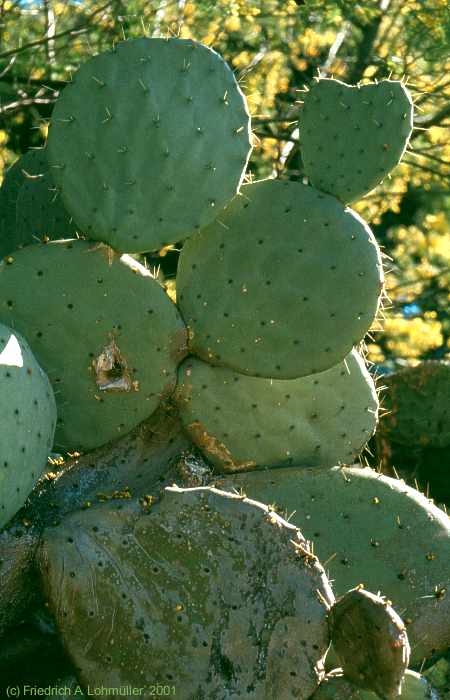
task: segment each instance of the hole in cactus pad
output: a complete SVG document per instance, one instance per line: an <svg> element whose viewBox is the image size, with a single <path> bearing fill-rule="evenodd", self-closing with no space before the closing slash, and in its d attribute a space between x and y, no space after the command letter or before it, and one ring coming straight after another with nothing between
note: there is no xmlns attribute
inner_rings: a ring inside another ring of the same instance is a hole
<svg viewBox="0 0 450 700"><path fill-rule="evenodd" d="M102 391L123 391L127 392L132 390L139 391L139 382L131 380L127 364L114 340L115 339L111 339L110 343L104 347L99 356L93 360L92 364L96 375L96 381L98 388Z"/></svg>

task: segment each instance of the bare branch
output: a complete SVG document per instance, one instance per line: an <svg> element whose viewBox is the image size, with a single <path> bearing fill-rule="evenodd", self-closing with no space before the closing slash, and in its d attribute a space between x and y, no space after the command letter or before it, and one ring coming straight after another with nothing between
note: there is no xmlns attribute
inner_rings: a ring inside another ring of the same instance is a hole
<svg viewBox="0 0 450 700"><path fill-rule="evenodd" d="M441 122L450 116L450 103L447 103L446 105L436 112L434 114L421 116L416 117L415 124L421 127L425 128L429 128L432 126L439 126Z"/></svg>

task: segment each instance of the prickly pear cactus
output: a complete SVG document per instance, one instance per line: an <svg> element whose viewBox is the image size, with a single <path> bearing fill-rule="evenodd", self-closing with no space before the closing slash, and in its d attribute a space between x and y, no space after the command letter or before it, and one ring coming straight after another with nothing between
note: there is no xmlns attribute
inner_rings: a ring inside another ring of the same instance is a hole
<svg viewBox="0 0 450 700"><path fill-rule="evenodd" d="M110 250L86 241L76 240L31 246L15 252L11 259L0 264L0 298L5 300L0 310L0 320L12 323L29 338L38 359L48 375L55 390L58 408L58 420L55 444L58 449L91 449L124 435L156 410L162 398L171 393L176 384L176 366L185 354L186 335L185 328L176 308L159 284L142 265L127 257L110 256Z"/></svg>
<svg viewBox="0 0 450 700"><path fill-rule="evenodd" d="M302 161L305 173L315 187L337 197L346 203L359 199L379 184L399 162L403 155L411 134L413 123L413 105L411 97L401 82L384 80L376 84L349 86L337 80L322 78L313 82L309 91L304 94L304 103L300 115L299 125Z"/></svg>
<svg viewBox="0 0 450 700"><path fill-rule="evenodd" d="M382 438L408 446L443 448L450 445L450 361L425 361L414 367L407 368L382 378L386 386L385 402L387 413L380 425Z"/></svg>
<svg viewBox="0 0 450 700"><path fill-rule="evenodd" d="M0 221L0 257L5 257L21 247L43 240L63 238L69 238L75 235L77 228L75 223L62 205L61 199L52 179L47 159L47 151L43 149L34 149L22 156L7 173L0 191L1 216Z"/></svg>
<svg viewBox="0 0 450 700"><path fill-rule="evenodd" d="M340 669L329 673L311 697L311 700L379 700L380 696L370 691L360 689L346 679ZM438 694L430 685L425 677L411 670L406 670L401 690L401 700L439 700Z"/></svg>
<svg viewBox="0 0 450 700"><path fill-rule="evenodd" d="M333 607L330 613L330 631L334 649L338 656L346 678L359 687L375 692L384 699L395 698L401 694L402 680L409 663L410 647L404 623L386 599L364 590L361 585L345 594Z"/></svg>
<svg viewBox="0 0 450 700"><path fill-rule="evenodd" d="M70 516L60 527L48 530L40 557L44 588L66 647L78 670L82 686L148 686L156 682L170 687L185 700L243 698L259 700L309 698L322 679L322 663L329 641L326 614L334 599L323 570L299 531L261 504L213 488L181 489L167 489L163 500L153 505L148 513L140 516L133 505L124 510L102 506Z"/></svg>
<svg viewBox="0 0 450 700"><path fill-rule="evenodd" d="M0 190L0 258L2 258L16 248L15 244L10 242L11 232L15 232L16 222L16 204L19 191L25 177L24 170L26 171L29 163L29 159L34 160L33 151L30 151L15 162L5 173L3 181Z"/></svg>
<svg viewBox="0 0 450 700"><path fill-rule="evenodd" d="M53 181L48 163L46 150L31 151L32 156L29 162L28 173L19 189L16 204L16 220L15 235L10 234L11 243L9 252L13 252L16 248L43 240L67 239L74 237L77 232L77 227L74 221L63 206L60 195Z"/></svg>
<svg viewBox="0 0 450 700"><path fill-rule="evenodd" d="M37 362L27 343L19 334L0 323L0 411L2 430L2 438L0 446L0 528L3 528L16 512L22 507L47 464L47 459L52 449L56 420L55 398L47 377Z"/></svg>
<svg viewBox="0 0 450 700"><path fill-rule="evenodd" d="M240 185L251 149L249 117L245 99L230 68L216 52L195 41L180 39L140 38L117 44L114 50L100 54L83 64L60 98L53 112L48 142L52 169L65 204L89 238L100 240L125 253L151 251L184 239L213 220L222 206L233 197Z"/></svg>
<svg viewBox="0 0 450 700"><path fill-rule="evenodd" d="M371 325L379 306L383 275L380 252L371 231L357 214L345 208L334 198L299 183L275 180L267 180L246 185L212 225L187 241L181 253L177 278L177 300L184 318L191 331L190 347L193 353L212 364L225 365L244 374L282 379L294 378L326 370L341 361L362 338Z"/></svg>
<svg viewBox="0 0 450 700"><path fill-rule="evenodd" d="M233 476L227 487L232 484L250 497L278 506L278 512L289 514L290 518L314 544L314 549L333 581L335 595L341 595L361 583L369 590L382 592L390 601L405 623L412 651L411 664L421 663L423 659L450 646L450 628L448 624L450 608L450 522L448 516L420 493L403 482L382 475L368 468L353 468L318 470L295 468L251 472Z"/></svg>
<svg viewBox="0 0 450 700"><path fill-rule="evenodd" d="M283 466L295 464L306 466L333 466L340 461L348 463L355 458L376 428L378 403L375 386L362 358L356 351L352 351L343 362L328 370L312 376L291 380L272 380L242 375L226 368L216 367L190 357L179 367L179 384L175 395L182 420L193 441L219 470L232 471L244 470L257 466Z"/></svg>

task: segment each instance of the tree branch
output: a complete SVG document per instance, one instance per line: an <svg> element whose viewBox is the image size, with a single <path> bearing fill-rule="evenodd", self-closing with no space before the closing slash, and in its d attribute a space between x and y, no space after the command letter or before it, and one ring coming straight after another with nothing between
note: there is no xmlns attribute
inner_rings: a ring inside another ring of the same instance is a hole
<svg viewBox="0 0 450 700"><path fill-rule="evenodd" d="M437 126L445 119L450 116L450 102L433 114L421 116L416 117L414 123L419 126L425 128L429 128L433 126Z"/></svg>
<svg viewBox="0 0 450 700"><path fill-rule="evenodd" d="M46 45L50 41L54 41L65 36L75 36L75 35L87 32L94 17L110 7L112 0L109 0L106 4L97 9L88 16L86 22L76 24L70 29L58 33L51 36L46 36L40 39L33 41L0 54L0 60L23 52L29 49Z"/></svg>

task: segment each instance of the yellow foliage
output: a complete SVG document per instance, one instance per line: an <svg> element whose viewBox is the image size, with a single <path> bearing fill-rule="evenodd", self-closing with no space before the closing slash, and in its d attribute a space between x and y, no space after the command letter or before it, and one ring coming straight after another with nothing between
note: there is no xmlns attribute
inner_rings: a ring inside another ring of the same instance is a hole
<svg viewBox="0 0 450 700"><path fill-rule="evenodd" d="M380 363L384 362L385 356L381 349L379 345L375 343L367 343L367 358L369 362Z"/></svg>
<svg viewBox="0 0 450 700"><path fill-rule="evenodd" d="M42 68L35 68L31 71L30 76L31 78L37 80L41 80L45 75L46 71Z"/></svg>
<svg viewBox="0 0 450 700"><path fill-rule="evenodd" d="M419 358L423 354L440 346L443 341L442 331L440 322L432 319L434 318L420 318L406 319L402 317L386 318L384 332L388 339L386 345L395 356L407 359Z"/></svg>
<svg viewBox="0 0 450 700"><path fill-rule="evenodd" d="M194 3L190 2L188 2L184 7L183 12L183 16L188 17L193 16L195 13L196 8Z"/></svg>
<svg viewBox="0 0 450 700"><path fill-rule="evenodd" d="M226 19L224 23L224 29L229 32L238 32L241 28L241 22L239 17L234 15L232 15Z"/></svg>

